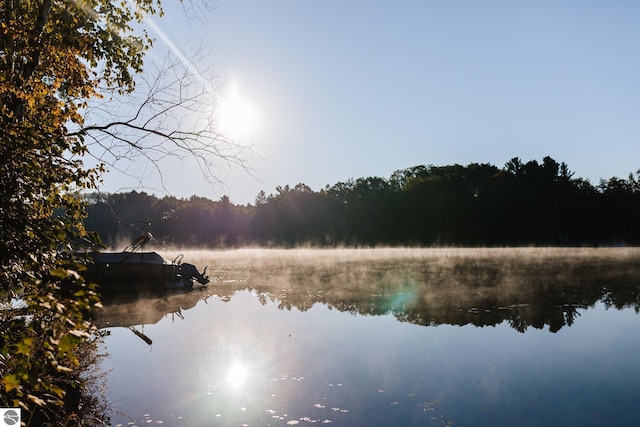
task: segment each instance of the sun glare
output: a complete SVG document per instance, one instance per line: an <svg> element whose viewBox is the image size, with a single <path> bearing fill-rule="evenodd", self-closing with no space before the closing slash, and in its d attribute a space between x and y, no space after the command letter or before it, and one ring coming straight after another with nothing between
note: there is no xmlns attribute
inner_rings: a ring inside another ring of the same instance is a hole
<svg viewBox="0 0 640 427"><path fill-rule="evenodd" d="M216 115L221 133L226 135L233 139L241 140L240 142L249 140L255 137L258 130L260 120L258 112L254 104L242 94L236 82L232 82L227 92L218 96L216 106Z"/></svg>
<svg viewBox="0 0 640 427"><path fill-rule="evenodd" d="M227 381L231 387L236 389L241 387L245 382L249 374L247 366L242 363L236 360L229 369L227 373Z"/></svg>

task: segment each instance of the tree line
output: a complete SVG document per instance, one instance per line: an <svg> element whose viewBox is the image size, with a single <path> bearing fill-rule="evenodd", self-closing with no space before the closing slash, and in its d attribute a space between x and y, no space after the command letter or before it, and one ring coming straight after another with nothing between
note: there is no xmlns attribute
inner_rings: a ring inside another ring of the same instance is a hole
<svg viewBox="0 0 640 427"><path fill-rule="evenodd" d="M594 185L585 179L577 178L564 162L560 163L547 156L540 162L533 160L525 162L516 157L507 162L502 168L489 164L450 165L446 166L420 165L396 171L389 178L375 177L352 179L314 191L305 184L277 187L275 194L259 193L253 204L235 205L226 195L217 201L195 196L184 200L169 196L161 198L141 192L118 193L103 195L96 193L86 196L88 202L86 228L97 231L106 245L122 245L144 232L152 232L156 244L203 247L232 247L244 245L280 246L289 247L308 244L317 246L432 245L496 246L509 245L603 245L640 243L640 174L630 174L626 180L614 177Z"/></svg>

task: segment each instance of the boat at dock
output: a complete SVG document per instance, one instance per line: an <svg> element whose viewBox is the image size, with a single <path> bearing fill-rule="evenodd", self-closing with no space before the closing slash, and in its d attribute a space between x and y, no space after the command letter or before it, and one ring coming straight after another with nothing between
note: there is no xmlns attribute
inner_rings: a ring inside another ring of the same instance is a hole
<svg viewBox="0 0 640 427"><path fill-rule="evenodd" d="M143 245L152 237L148 234L142 236L121 252L103 252L93 251L85 254L87 261L86 270L82 273L86 279L95 282L109 290L117 290L124 283L128 287L138 288L143 287L192 287L195 282L205 286L210 280L206 274L206 266L202 273L192 264L182 262L183 255L179 255L169 262L156 252L143 252Z"/></svg>

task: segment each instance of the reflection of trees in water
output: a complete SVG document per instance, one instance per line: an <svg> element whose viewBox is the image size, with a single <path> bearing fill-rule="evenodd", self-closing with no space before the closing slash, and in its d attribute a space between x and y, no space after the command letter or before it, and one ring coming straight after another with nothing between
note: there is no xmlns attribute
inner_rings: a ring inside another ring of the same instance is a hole
<svg viewBox="0 0 640 427"><path fill-rule="evenodd" d="M457 325L493 326L506 322L517 331L524 332L529 328L542 329L547 327L552 333L573 324L582 311L600 302L607 308L632 308L640 312L640 269L633 251L628 256L612 250L597 250L585 254L569 250L503 250L435 252L430 256L380 257L323 257L327 252L317 251L307 258L261 256L259 260L246 257L207 263L216 265L211 274L212 282L205 290L116 301L105 303L112 323L117 319L119 325L154 323L167 314L182 312L213 295L223 301L229 301L239 290L252 290L263 305L272 302L282 310L307 310L319 302L330 308L361 315L393 315L400 321L426 326Z"/></svg>
<svg viewBox="0 0 640 427"><path fill-rule="evenodd" d="M597 252L588 256L564 255L561 251L546 253L542 250L532 250L533 257L503 251L500 257L490 251L483 255L461 253L457 255L397 259L389 258L368 261L350 260L331 262L295 262L253 267L250 277L243 288L254 290L263 304L272 301L281 309L306 311L318 302L339 310L364 315L379 315L392 314L400 321L429 326L445 324L458 325L494 326L505 322L518 331L523 332L529 328L541 329L548 327L551 332L556 332L565 326L571 326L580 315L580 311L602 302L606 308L632 308L640 312L640 268L631 256L604 256ZM222 276L234 274L234 268L218 271Z"/></svg>

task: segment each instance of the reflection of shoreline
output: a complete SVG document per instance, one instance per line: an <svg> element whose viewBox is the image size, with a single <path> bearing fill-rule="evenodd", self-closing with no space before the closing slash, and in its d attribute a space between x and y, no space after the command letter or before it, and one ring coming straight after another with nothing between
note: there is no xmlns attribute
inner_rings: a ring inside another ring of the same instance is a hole
<svg viewBox="0 0 640 427"><path fill-rule="evenodd" d="M249 250L199 253L203 263L214 267L210 273L212 281L206 288L123 298L102 301L105 309L95 314L98 327L129 326L155 323L168 314L180 316L199 301L215 295L223 301L229 300L237 290L252 290L263 304L272 301L281 309L307 310L318 302L341 311L367 315L393 315L400 321L429 326L445 324L458 325L494 326L505 322L521 333L530 328L542 329L546 327L553 333L574 323L581 310L593 306L600 301L607 307L640 309L640 264L636 260L640 249L622 250L618 248L596 249L519 248L515 249L495 249L361 250Z"/></svg>
<svg viewBox="0 0 640 427"><path fill-rule="evenodd" d="M458 325L494 326L506 322L520 333L531 327L555 332L566 326L571 326L582 310L601 302L608 307L640 309L640 265L637 261L640 249L525 248L505 249L471 249L417 250L418 254L411 254L410 250L380 250L381 257L375 258L376 250L363 250L364 256L359 258L356 250L345 250L345 257L339 257L341 250L294 250L290 252L278 250L272 259L256 250L254 258L246 256L224 258L225 266L215 271L216 283L237 278L246 284L237 287L256 291L263 302L274 301L280 309L297 309L305 311L318 302L339 310L366 315L393 314L398 320L426 326L445 324Z"/></svg>

